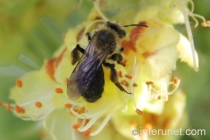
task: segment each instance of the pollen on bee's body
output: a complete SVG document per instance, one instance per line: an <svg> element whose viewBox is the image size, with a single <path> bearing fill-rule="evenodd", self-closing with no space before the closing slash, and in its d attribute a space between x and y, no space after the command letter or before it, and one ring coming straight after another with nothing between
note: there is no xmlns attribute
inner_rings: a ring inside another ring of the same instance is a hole
<svg viewBox="0 0 210 140"><path fill-rule="evenodd" d="M22 81L19 79L16 80L16 85L20 88L23 86Z"/></svg>
<svg viewBox="0 0 210 140"><path fill-rule="evenodd" d="M35 102L35 106L38 108L42 108L42 103L40 102Z"/></svg>
<svg viewBox="0 0 210 140"><path fill-rule="evenodd" d="M59 94L62 94L63 93L63 89L59 88L55 88L55 92Z"/></svg>

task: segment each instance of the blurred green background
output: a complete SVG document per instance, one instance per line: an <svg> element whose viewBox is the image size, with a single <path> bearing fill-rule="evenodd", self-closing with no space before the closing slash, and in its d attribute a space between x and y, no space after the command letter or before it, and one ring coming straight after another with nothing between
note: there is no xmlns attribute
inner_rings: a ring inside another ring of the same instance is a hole
<svg viewBox="0 0 210 140"><path fill-rule="evenodd" d="M15 83L15 79L28 72L33 70L40 69L45 58L50 58L56 49L62 44L63 36L68 29L75 26L87 18L87 15L93 6L91 1L83 0L82 5L78 8L79 1L75 0L59 0L61 1L53 0L0 0L0 84L0 101L8 102L9 90ZM182 136L183 140L210 140L210 125L208 125L210 113L210 89L209 85L210 81L210 32L210 28L204 28L200 26L192 29L196 48L198 52L200 61L200 71L196 72L186 64L179 61L175 74L182 80L180 88L182 88L187 95L187 106L186 110L189 115L189 129L206 129L207 135L205 136ZM0 140L39 140L39 124L28 121L23 121L18 118L14 117L12 113L7 111L2 106L0 109ZM209 10L210 0L199 0L194 1L195 7L195 13L202 15L207 19L210 19L210 8ZM178 26L176 27L182 32L186 34L184 25Z"/></svg>

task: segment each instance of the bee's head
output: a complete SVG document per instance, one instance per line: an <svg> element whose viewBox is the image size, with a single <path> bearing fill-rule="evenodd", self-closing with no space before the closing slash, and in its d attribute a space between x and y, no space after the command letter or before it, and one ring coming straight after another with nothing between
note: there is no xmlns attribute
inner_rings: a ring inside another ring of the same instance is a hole
<svg viewBox="0 0 210 140"><path fill-rule="evenodd" d="M115 31L118 35L121 39L122 38L126 36L126 34L125 30L122 30L118 24L114 23L112 23L108 21L107 23L106 21L106 26L111 29Z"/></svg>

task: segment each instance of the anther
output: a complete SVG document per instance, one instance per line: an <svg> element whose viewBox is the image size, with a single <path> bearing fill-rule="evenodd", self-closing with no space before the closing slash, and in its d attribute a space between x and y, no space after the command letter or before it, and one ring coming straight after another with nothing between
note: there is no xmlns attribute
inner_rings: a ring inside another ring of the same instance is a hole
<svg viewBox="0 0 210 140"><path fill-rule="evenodd" d="M11 109L11 107L9 103L5 104L5 106L6 110L10 111Z"/></svg>
<svg viewBox="0 0 210 140"><path fill-rule="evenodd" d="M65 105L66 108L71 108L72 106L72 104L68 103L66 104Z"/></svg>
<svg viewBox="0 0 210 140"><path fill-rule="evenodd" d="M85 136L89 136L91 132L89 128L88 130L87 130L82 134Z"/></svg>
<svg viewBox="0 0 210 140"><path fill-rule="evenodd" d="M127 62L127 60L124 60L124 61L120 63L125 67Z"/></svg>
<svg viewBox="0 0 210 140"><path fill-rule="evenodd" d="M85 108L83 106L79 111L78 109L78 114L81 114L85 112Z"/></svg>
<svg viewBox="0 0 210 140"><path fill-rule="evenodd" d="M25 113L25 109L21 107L20 109L20 113L24 114Z"/></svg>
<svg viewBox="0 0 210 140"><path fill-rule="evenodd" d="M133 87L137 87L139 86L135 83L134 82Z"/></svg>
<svg viewBox="0 0 210 140"><path fill-rule="evenodd" d="M80 127L80 124L75 124L71 127L76 130Z"/></svg>
<svg viewBox="0 0 210 140"><path fill-rule="evenodd" d="M21 113L21 107L17 105L15 107L16 112L19 114Z"/></svg>
<svg viewBox="0 0 210 140"><path fill-rule="evenodd" d="M16 80L16 85L20 88L23 86L22 81L19 79Z"/></svg>
<svg viewBox="0 0 210 140"><path fill-rule="evenodd" d="M144 127L146 129L150 132L152 129L153 128L151 124L150 123L146 123Z"/></svg>
<svg viewBox="0 0 210 140"><path fill-rule="evenodd" d="M149 81L151 82L146 82L147 85L153 85L153 82Z"/></svg>
<svg viewBox="0 0 210 140"><path fill-rule="evenodd" d="M118 75L121 79L123 76L122 71L119 71L118 74Z"/></svg>
<svg viewBox="0 0 210 140"><path fill-rule="evenodd" d="M177 84L179 80L177 77L174 77L173 81L175 85L176 84Z"/></svg>
<svg viewBox="0 0 210 140"><path fill-rule="evenodd" d="M132 76L128 74L126 74L125 77L129 79L132 79Z"/></svg>
<svg viewBox="0 0 210 140"><path fill-rule="evenodd" d="M126 86L127 88L129 85L129 84L126 80L122 80L124 81L121 81L121 84Z"/></svg>
<svg viewBox="0 0 210 140"><path fill-rule="evenodd" d="M63 89L59 88L55 88L55 92L59 94L62 94L63 93Z"/></svg>
<svg viewBox="0 0 210 140"><path fill-rule="evenodd" d="M36 102L35 105L37 108L41 108L42 107L42 103L40 102Z"/></svg>
<svg viewBox="0 0 210 140"><path fill-rule="evenodd" d="M202 23L202 26L205 27L210 27L210 21L206 21Z"/></svg>
<svg viewBox="0 0 210 140"><path fill-rule="evenodd" d="M159 94L158 99L159 100L161 100L161 96Z"/></svg>
<svg viewBox="0 0 210 140"><path fill-rule="evenodd" d="M142 115L143 113L143 111L142 111L137 108L136 111L137 114Z"/></svg>
<svg viewBox="0 0 210 140"><path fill-rule="evenodd" d="M41 131L39 134L40 137L43 138L46 136L45 133L46 132Z"/></svg>
<svg viewBox="0 0 210 140"><path fill-rule="evenodd" d="M0 106L4 105L2 104L4 103L0 102Z"/></svg>

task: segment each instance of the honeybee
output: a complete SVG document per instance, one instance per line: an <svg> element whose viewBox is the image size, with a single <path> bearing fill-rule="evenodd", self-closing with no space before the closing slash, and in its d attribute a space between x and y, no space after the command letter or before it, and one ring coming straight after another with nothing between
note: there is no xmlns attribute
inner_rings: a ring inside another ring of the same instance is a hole
<svg viewBox="0 0 210 140"><path fill-rule="evenodd" d="M78 62L70 77L68 81L67 88L67 93L70 98L74 100L82 96L89 102L94 102L100 98L101 98L104 88L105 81L104 78L104 73L102 65L109 68L111 72L110 77L111 81L122 91L131 94L123 88L120 84L118 80L117 72L115 68L115 64L112 64L105 61L108 59L115 61L119 64L123 65L122 60L123 62L123 58L120 52L123 52L123 48L118 43L126 36L126 32L122 29L120 25L107 21L104 26L93 33L92 37L89 32L86 34L89 41L89 43L86 49L83 49L78 43L71 53L72 61L73 66L77 62ZM133 24L129 25L125 25L124 27L133 26L146 26L139 24ZM83 54L81 58L79 56L79 51Z"/></svg>

